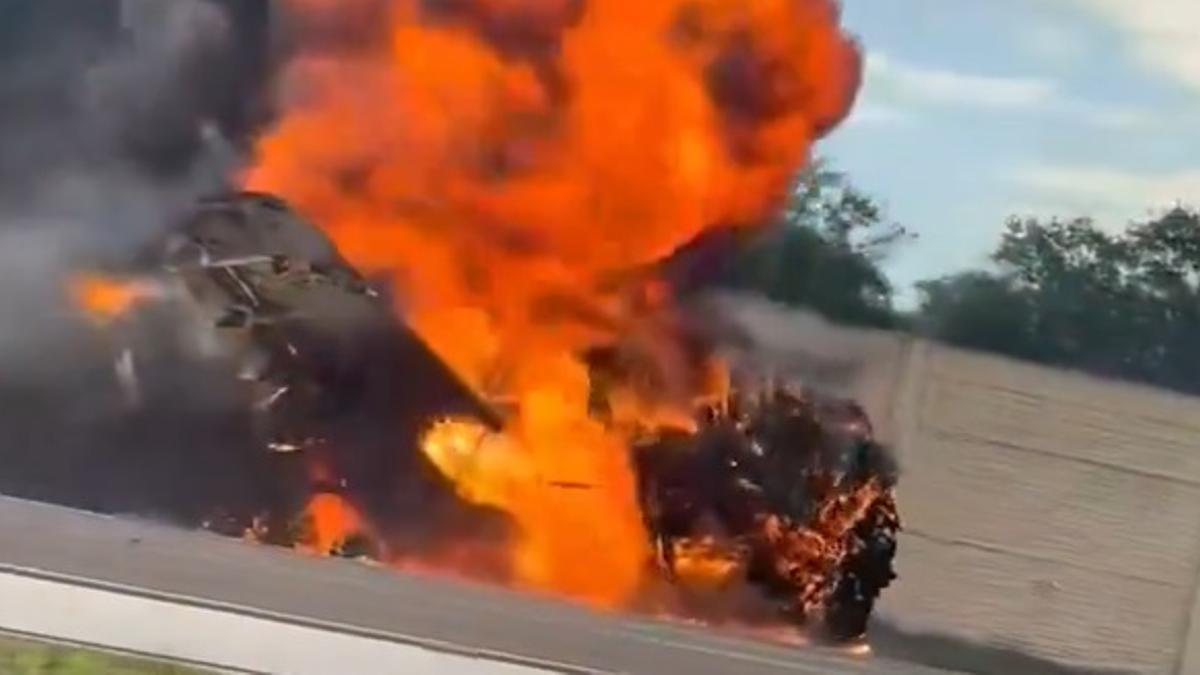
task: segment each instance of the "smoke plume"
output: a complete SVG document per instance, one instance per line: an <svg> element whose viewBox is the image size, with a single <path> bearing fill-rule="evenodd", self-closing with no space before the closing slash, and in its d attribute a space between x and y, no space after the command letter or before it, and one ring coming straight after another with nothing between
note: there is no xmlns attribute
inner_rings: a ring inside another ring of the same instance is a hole
<svg viewBox="0 0 1200 675"><path fill-rule="evenodd" d="M96 335L64 304L63 281L69 270L124 264L200 195L220 189L256 127L263 122L270 61L266 0L0 0L0 185L0 376L0 425L6 432L0 444L0 491L103 509L156 510L163 503L181 504L180 484L198 493L221 481L217 455L234 453L241 420L224 412L232 401L223 387L199 368L175 367L150 384L156 408L134 417L116 414L111 357ZM196 463L167 461L188 455L184 446L204 452ZM190 473L189 481L169 480L171 474Z"/></svg>

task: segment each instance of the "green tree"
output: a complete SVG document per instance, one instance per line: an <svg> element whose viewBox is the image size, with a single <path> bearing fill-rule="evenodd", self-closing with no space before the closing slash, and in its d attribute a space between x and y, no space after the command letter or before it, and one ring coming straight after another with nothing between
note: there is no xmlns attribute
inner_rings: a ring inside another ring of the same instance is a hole
<svg viewBox="0 0 1200 675"><path fill-rule="evenodd" d="M1195 357L1200 331L1200 213L1179 206L1148 222L1135 224L1119 234L1106 232L1087 219L1041 221L1012 219L993 256L994 269L961 274L922 283L918 327L927 334L947 342L1121 378L1133 379L1185 391L1200 392L1200 360Z"/></svg>
<svg viewBox="0 0 1200 675"><path fill-rule="evenodd" d="M798 179L789 204L779 220L748 247L733 267L727 281L730 286L759 292L780 303L811 308L833 320L851 324L893 328L899 320L892 307L893 289L879 265L897 244L911 236L903 227L889 222L877 202L852 185L843 173L833 170L824 160L817 160Z"/></svg>

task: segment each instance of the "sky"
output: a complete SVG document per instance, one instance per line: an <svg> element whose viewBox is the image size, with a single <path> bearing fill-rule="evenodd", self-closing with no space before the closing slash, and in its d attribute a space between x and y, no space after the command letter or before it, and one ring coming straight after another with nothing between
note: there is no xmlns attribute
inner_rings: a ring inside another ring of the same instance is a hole
<svg viewBox="0 0 1200 675"><path fill-rule="evenodd" d="M843 0L843 25L858 37L866 54L865 82L852 117L819 145L816 151L884 205L890 218L918 234L886 263L901 305L914 303L913 282L984 264L1009 216L1091 216L1104 228L1119 229L1131 222L1179 203L1200 204L1200 0Z"/></svg>

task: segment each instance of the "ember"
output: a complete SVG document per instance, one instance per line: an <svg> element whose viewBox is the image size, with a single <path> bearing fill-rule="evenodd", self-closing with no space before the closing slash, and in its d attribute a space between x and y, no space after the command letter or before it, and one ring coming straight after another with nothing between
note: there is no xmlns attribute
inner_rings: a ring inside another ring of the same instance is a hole
<svg viewBox="0 0 1200 675"><path fill-rule="evenodd" d="M778 601L785 615L799 622L821 621L839 638L860 634L879 591L890 582L898 521L892 498L894 471L860 411L815 395L733 380L710 342L690 335L669 265L681 249L769 221L816 140L846 116L858 88L859 57L830 0L462 0L290 0L298 49L282 81L281 116L257 143L254 162L240 179L250 192L206 201L160 254L235 360L282 485L269 514L243 514L253 537L328 553L360 551L394 564L435 564L613 608L636 607L666 578L688 591L750 584Z"/></svg>

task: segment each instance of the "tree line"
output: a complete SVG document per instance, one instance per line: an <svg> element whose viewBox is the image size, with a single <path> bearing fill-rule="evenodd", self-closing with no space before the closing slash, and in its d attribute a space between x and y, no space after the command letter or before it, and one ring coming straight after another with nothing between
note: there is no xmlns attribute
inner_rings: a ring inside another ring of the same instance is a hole
<svg viewBox="0 0 1200 675"><path fill-rule="evenodd" d="M799 178L791 202L778 222L742 252L724 280L727 286L758 292L780 303L813 309L831 319L847 324L907 331L945 343L1192 393L1200 391L1200 211L1179 205L1115 232L1087 218L1010 218L988 261L978 268L920 282L916 309L901 312L894 305L894 289L882 268L883 261L912 235L903 227L889 221L877 201L852 185L846 176L820 160Z"/></svg>

